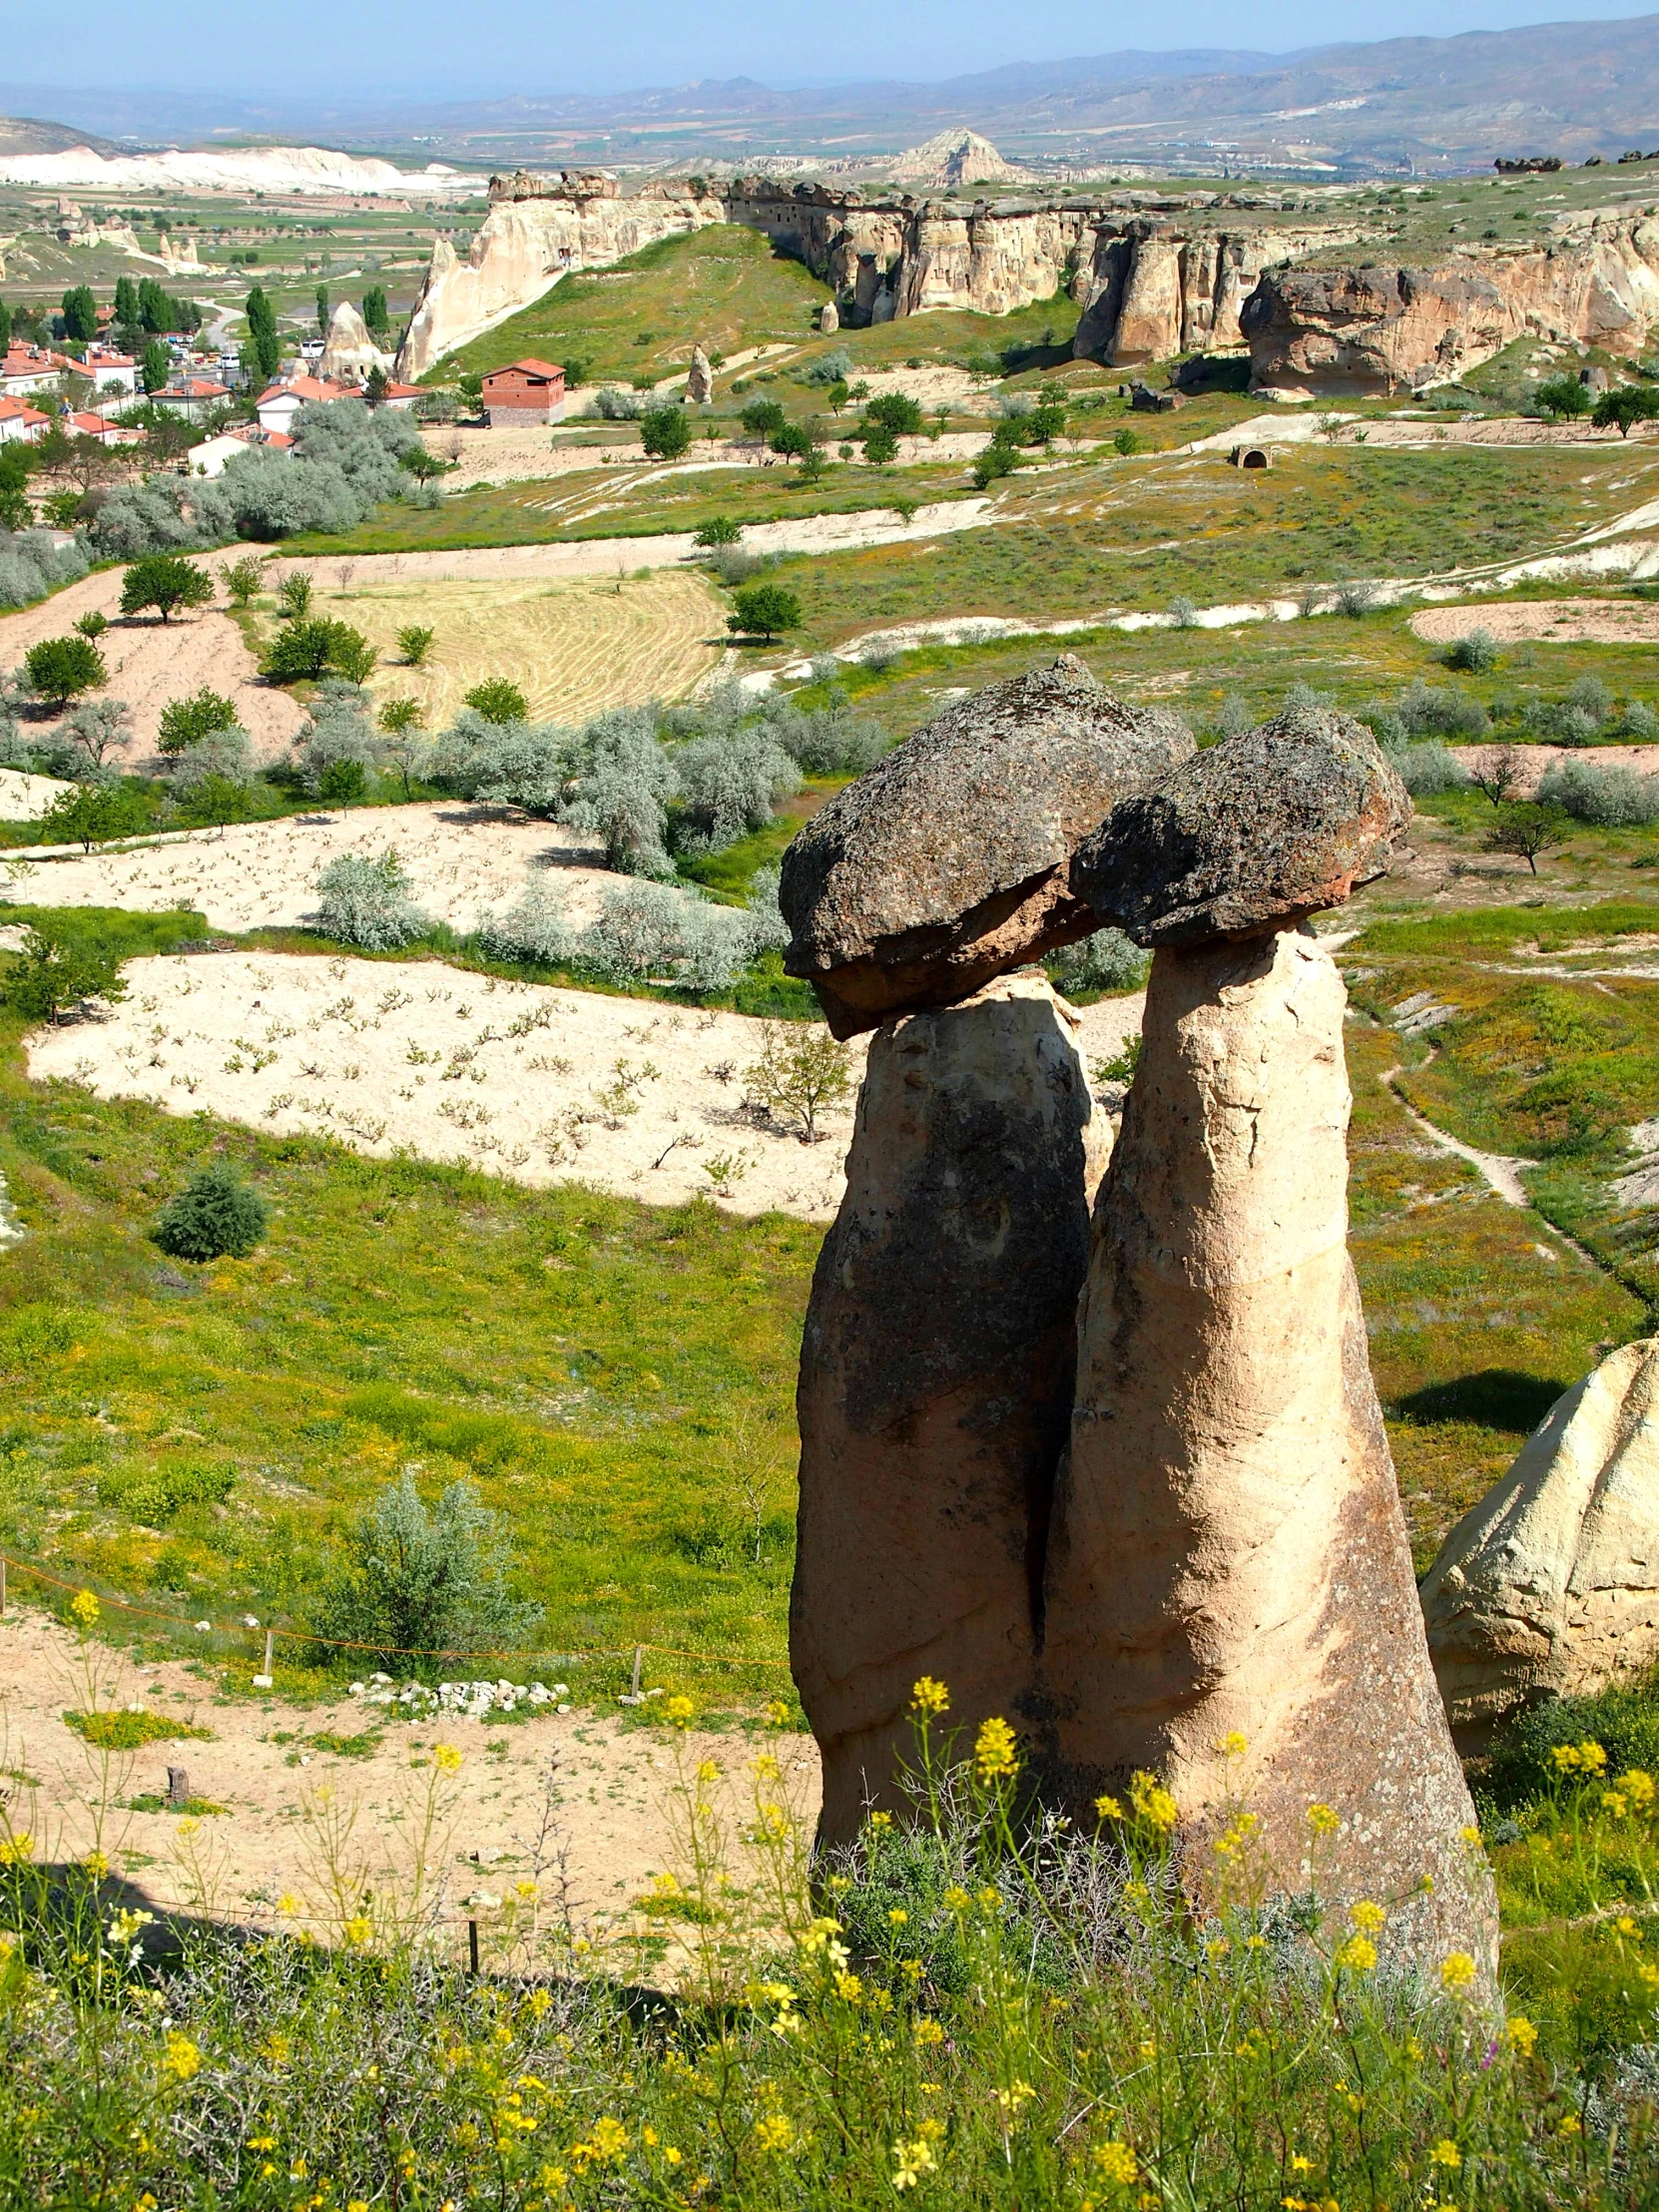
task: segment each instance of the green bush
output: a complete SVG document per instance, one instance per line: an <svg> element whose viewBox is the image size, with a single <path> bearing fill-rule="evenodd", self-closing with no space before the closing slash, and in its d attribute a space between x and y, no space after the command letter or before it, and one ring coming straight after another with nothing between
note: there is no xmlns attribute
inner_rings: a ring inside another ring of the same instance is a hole
<svg viewBox="0 0 1659 2212"><path fill-rule="evenodd" d="M206 1461L188 1460L135 1473L130 1470L113 1471L100 1478L96 1491L100 1505L120 1507L134 1519L153 1527L163 1526L182 1508L192 1505L218 1505L227 1502L237 1482L235 1468Z"/></svg>
<svg viewBox="0 0 1659 2212"><path fill-rule="evenodd" d="M528 702L522 691L507 678L492 678L476 686L465 695L465 703L487 722L497 726L528 722Z"/></svg>
<svg viewBox="0 0 1659 2212"><path fill-rule="evenodd" d="M923 426L921 407L914 399L897 391L884 394L866 403L863 412L864 423L884 426L896 436L920 434Z"/></svg>
<svg viewBox="0 0 1659 2212"><path fill-rule="evenodd" d="M195 694L169 702L160 716L158 750L166 756L177 757L209 736L238 726L237 710L232 700L205 686Z"/></svg>
<svg viewBox="0 0 1659 2212"><path fill-rule="evenodd" d="M11 956L0 978L0 994L8 1006L28 1020L60 1020L65 1011L95 997L113 1003L127 996L127 984L119 973L118 958L96 945L66 939L28 926L21 947Z"/></svg>
<svg viewBox="0 0 1659 2212"><path fill-rule="evenodd" d="M62 1717L66 1725L92 1747L114 1751L137 1750L154 1743L181 1740L213 1740L213 1732L172 1717L146 1711L118 1710L66 1711Z"/></svg>
<svg viewBox="0 0 1659 2212"><path fill-rule="evenodd" d="M358 760L342 758L330 762L320 771L317 781L318 797L328 805L343 807L360 803L367 790L367 775L363 764Z"/></svg>
<svg viewBox="0 0 1659 2212"><path fill-rule="evenodd" d="M265 1202L253 1188L241 1180L227 1162L215 1162L193 1175L183 1191L167 1205L154 1231L155 1242L171 1257L205 1263L223 1256L246 1257L264 1237L270 1217Z"/></svg>
<svg viewBox="0 0 1659 2212"><path fill-rule="evenodd" d="M24 656L24 666L30 690L45 704L60 710L89 690L102 686L107 680L107 668L101 653L92 639L76 635L42 641L29 649Z"/></svg>
<svg viewBox="0 0 1659 2212"><path fill-rule="evenodd" d="M397 634L397 646L406 666L416 667L423 665L434 639L435 632L429 626L411 625L400 629Z"/></svg>
<svg viewBox="0 0 1659 2212"><path fill-rule="evenodd" d="M683 408L676 406L656 406L641 417L641 438L643 449L648 456L663 459L675 459L684 455L692 442L691 426Z"/></svg>
<svg viewBox="0 0 1659 2212"><path fill-rule="evenodd" d="M1562 1778L1553 1757L1555 1747L1597 1742L1606 1750L1610 1777L1633 1767L1659 1775L1659 1670L1591 1696L1548 1699L1525 1709L1497 1731L1491 1744L1487 1771L1477 1782L1478 1796L1503 1813L1557 1788Z"/></svg>
<svg viewBox="0 0 1659 2212"><path fill-rule="evenodd" d="M520 1644L540 1618L540 1607L513 1598L508 1585L513 1556L505 1522L482 1504L476 1487L465 1479L449 1485L429 1510L407 1468L396 1483L385 1488L351 1528L311 1624L319 1638L363 1646L401 1674L434 1672L436 1657Z"/></svg>
<svg viewBox="0 0 1659 2212"><path fill-rule="evenodd" d="M175 610L207 605L214 597L211 577L182 555L162 553L141 557L130 564L123 582L121 613L130 616L154 608L166 624Z"/></svg>
<svg viewBox="0 0 1659 2212"><path fill-rule="evenodd" d="M277 634L267 653L262 670L268 681L278 684L307 680L318 681L331 671L359 684L374 666L375 654L362 634L343 622L326 618L290 620Z"/></svg>

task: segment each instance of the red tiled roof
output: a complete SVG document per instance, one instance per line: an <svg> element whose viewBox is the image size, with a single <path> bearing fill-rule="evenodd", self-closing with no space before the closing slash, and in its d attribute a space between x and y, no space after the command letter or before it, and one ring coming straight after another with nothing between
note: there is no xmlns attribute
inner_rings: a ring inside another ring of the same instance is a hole
<svg viewBox="0 0 1659 2212"><path fill-rule="evenodd" d="M29 406L23 400L10 396L2 396L0 400L0 419L10 419L21 416L25 421L46 423L50 418L45 414Z"/></svg>
<svg viewBox="0 0 1659 2212"><path fill-rule="evenodd" d="M229 387L209 379L189 378L176 385L170 385L155 395L157 399L164 400L169 397L180 396L195 399L219 396L230 397Z"/></svg>
<svg viewBox="0 0 1659 2212"><path fill-rule="evenodd" d="M486 387L495 377L519 373L535 377L562 379L565 373L562 365L548 362L535 358L526 358L514 362L485 376L482 380Z"/></svg>
<svg viewBox="0 0 1659 2212"><path fill-rule="evenodd" d="M291 395L300 400L327 403L345 397L358 395L355 387L333 379L317 379L300 374L284 383L273 383L256 402L256 407L262 407L285 395Z"/></svg>

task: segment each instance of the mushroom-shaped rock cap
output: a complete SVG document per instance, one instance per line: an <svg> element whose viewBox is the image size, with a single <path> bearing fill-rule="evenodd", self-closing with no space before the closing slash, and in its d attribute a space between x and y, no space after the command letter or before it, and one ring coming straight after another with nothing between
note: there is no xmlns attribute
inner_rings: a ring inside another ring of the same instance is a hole
<svg viewBox="0 0 1659 2212"><path fill-rule="evenodd" d="M813 982L832 1033L843 1038L875 1027L890 1014L960 1001L993 979L1099 927L1097 916L1069 879L1077 844L1122 797L1151 788L1192 751L1193 740L1178 716L1129 708L1104 691L1075 656L1064 655L1051 666L977 693L948 709L834 798L799 834L784 855L779 901L792 932L786 970Z"/></svg>
<svg viewBox="0 0 1659 2212"><path fill-rule="evenodd" d="M1071 880L1092 902L1101 920L1115 922L1142 946L1189 945L1278 928L1346 900L1356 885L1387 871L1393 841L1410 822L1411 804L1403 786L1367 728L1340 716L1298 709L1240 737L1198 753L1174 770L1155 790L1122 801L1079 850Z"/></svg>

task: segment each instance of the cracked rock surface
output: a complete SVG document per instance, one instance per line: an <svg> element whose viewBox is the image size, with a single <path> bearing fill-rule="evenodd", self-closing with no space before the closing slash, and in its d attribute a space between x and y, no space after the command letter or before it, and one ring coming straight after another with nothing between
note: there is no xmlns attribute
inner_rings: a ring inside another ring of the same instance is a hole
<svg viewBox="0 0 1659 2212"><path fill-rule="evenodd" d="M1079 843L1123 797L1147 790L1194 750L1190 732L1172 713L1130 708L1103 690L1075 656L1063 655L1050 666L990 688L950 707L830 802L801 831L783 857L780 903L793 933L785 967L814 984L831 1031L841 1039L872 1028L890 1014L961 1000L995 977L1100 927L1099 917L1072 881L1071 863Z"/></svg>

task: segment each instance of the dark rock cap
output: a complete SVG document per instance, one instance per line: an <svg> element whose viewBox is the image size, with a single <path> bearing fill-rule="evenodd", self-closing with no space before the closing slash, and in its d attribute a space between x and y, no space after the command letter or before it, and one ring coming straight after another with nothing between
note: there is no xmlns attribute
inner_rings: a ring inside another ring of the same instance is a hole
<svg viewBox="0 0 1659 2212"><path fill-rule="evenodd" d="M785 968L813 982L832 1033L843 1038L877 1026L887 1015L964 999L996 976L1098 928L1098 917L1070 881L1070 864L1080 841L1121 797L1149 789L1192 751L1192 735L1172 713L1132 709L1102 690L1076 656L1064 655L1050 666L980 692L948 709L838 795L804 828L783 856L780 904L793 933Z"/></svg>
<svg viewBox="0 0 1659 2212"><path fill-rule="evenodd" d="M1142 946L1189 945L1277 928L1346 900L1356 885L1387 871L1393 842L1411 820L1410 798L1369 731L1354 721L1320 711L1292 710L1256 730L1196 754L1176 768L1156 789L1121 801L1081 848L1071 870L1073 884L1090 899L1100 920L1115 922Z"/></svg>

